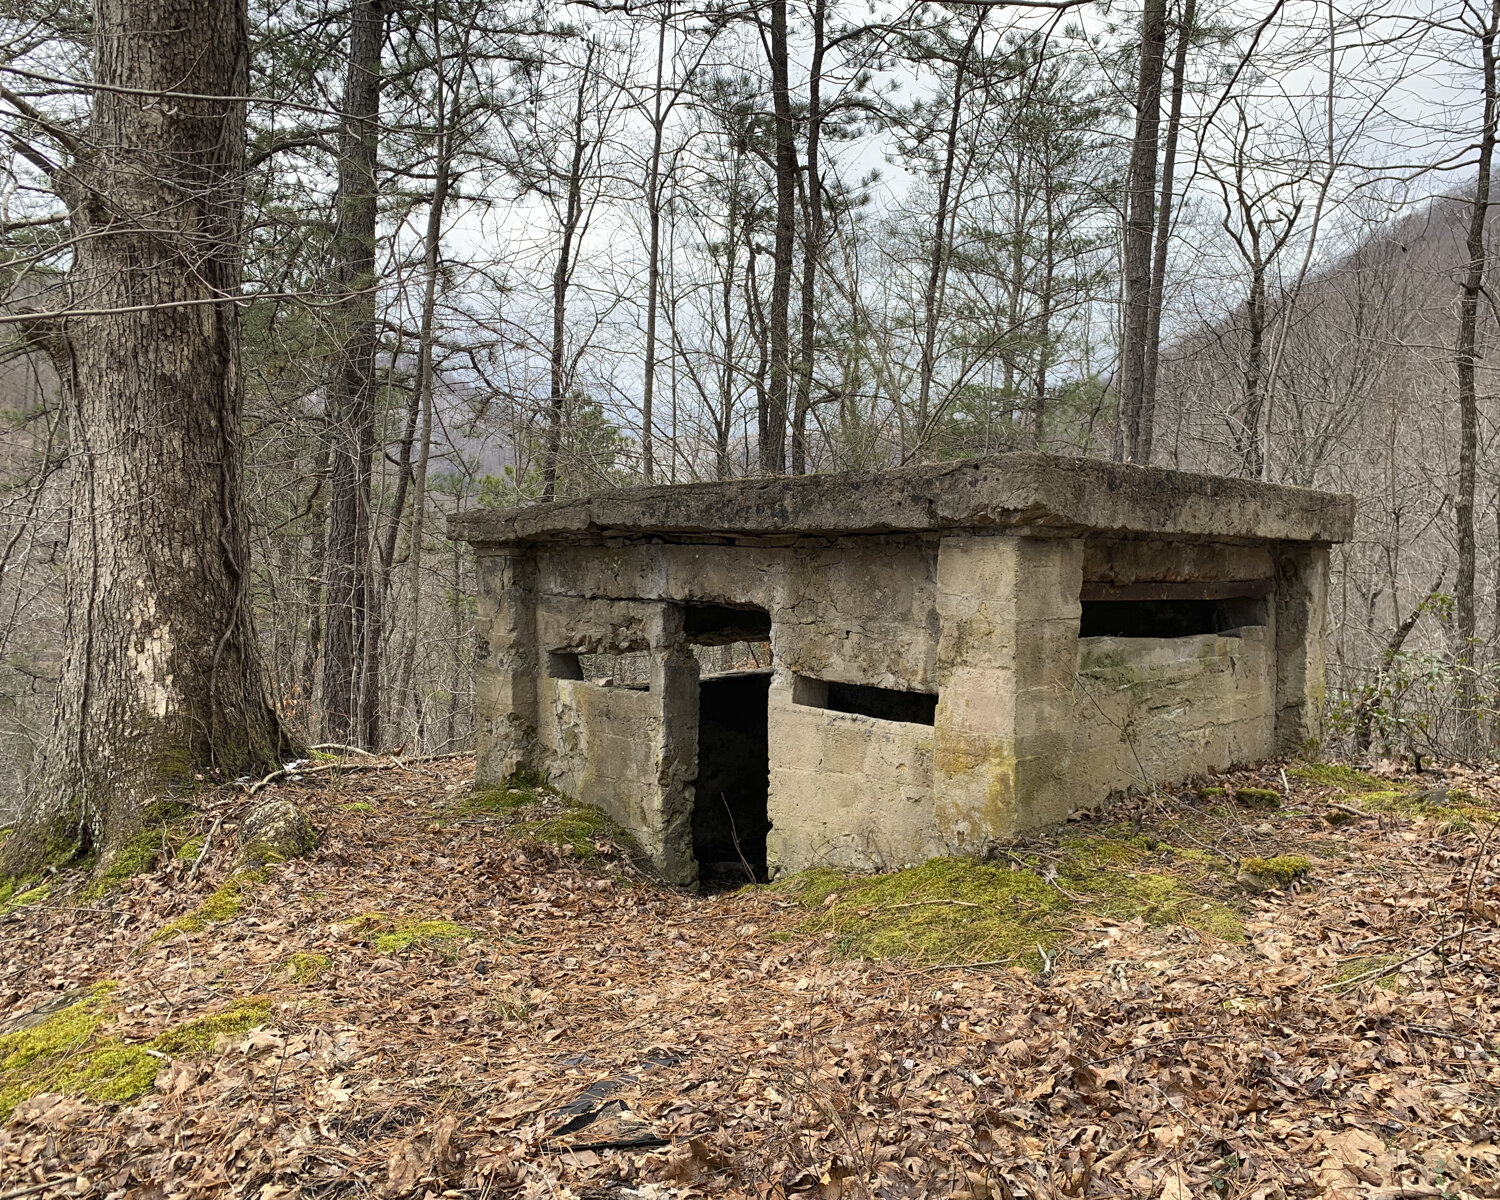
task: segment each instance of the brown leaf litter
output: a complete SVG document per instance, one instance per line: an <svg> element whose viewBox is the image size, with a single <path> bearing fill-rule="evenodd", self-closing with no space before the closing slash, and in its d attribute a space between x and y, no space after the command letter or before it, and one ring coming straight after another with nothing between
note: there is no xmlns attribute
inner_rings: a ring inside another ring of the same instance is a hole
<svg viewBox="0 0 1500 1200"><path fill-rule="evenodd" d="M1500 778L1477 770L1378 780L1266 769L1211 781L1204 793L1124 801L1102 817L1143 837L1161 829L1232 865L1204 875L1205 898L1243 915L1243 942L1162 915L1112 919L1069 899L1052 947L984 967L903 957L853 958L847 930L819 928L793 890L770 888L698 897L657 885L595 824L469 803L469 759L287 777L252 799L230 787L203 798L199 833L219 829L196 875L179 857L107 897L73 904L56 888L0 917L0 1034L53 1029L59 1014L94 1012L28 1068L0 1055L0 1093L40 1063L68 1085L22 1098L0 1133L0 1200L61 1197L666 1197L1323 1197L1379 1199L1500 1195L1500 928L1494 825L1472 817L1496 807ZM267 793L301 804L322 832L320 848L246 883L226 920L180 922L233 877L233 830ZM1233 865L1278 854L1307 859L1285 886L1235 888ZM122 1103L89 1098L121 1063L139 1068L144 1053L159 1067L146 1093ZM1087 817L1009 854L1069 894L1079 885L1048 871L1048 848L1090 831ZM1274 814L1233 802L1238 788L1286 792ZM566 826L556 845L517 833Z"/></svg>

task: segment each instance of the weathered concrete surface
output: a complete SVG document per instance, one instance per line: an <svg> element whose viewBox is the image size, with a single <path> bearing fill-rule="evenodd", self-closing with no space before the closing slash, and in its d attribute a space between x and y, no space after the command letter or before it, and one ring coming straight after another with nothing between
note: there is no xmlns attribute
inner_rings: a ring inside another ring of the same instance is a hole
<svg viewBox="0 0 1500 1200"><path fill-rule="evenodd" d="M1083 638L1071 719L1073 735L1071 778L1077 794L1096 802L1117 791L1144 790L1192 775L1264 759L1274 754L1274 664L1270 629L1248 626L1236 636L1206 635L1169 639Z"/></svg>
<svg viewBox="0 0 1500 1200"><path fill-rule="evenodd" d="M691 841L698 772L699 673L692 646L769 635L774 669L767 700L767 866L773 874L818 865L889 867L953 852L983 854L1021 830L1063 818L1120 790L1154 785L1297 748L1317 737L1322 701L1329 541L1347 536L1352 510L1349 498L1169 472L1021 455L887 473L652 489L504 514L464 514L452 528L475 543L479 560L479 779L496 781L522 765L547 771L564 790L604 809L633 833L668 879L691 884L698 874ZM1186 623L1149 626L1184 636L1079 637L1083 599L1105 625L1128 603L1135 631L1156 601L1188 605ZM637 691L578 679L577 654L647 653L651 686ZM829 683L935 696L936 709L874 708L866 715L831 710Z"/></svg>
<svg viewBox="0 0 1500 1200"><path fill-rule="evenodd" d="M768 859L779 871L790 872L827 865L866 869L917 863L950 851L932 820L932 727L835 712L813 706L817 697L801 695L813 681L795 680L779 671L769 697L770 773Z"/></svg>
<svg viewBox="0 0 1500 1200"><path fill-rule="evenodd" d="M1081 532L1132 532L1217 539L1340 542L1351 536L1353 497L1221 477L1081 459L1017 453L905 468L872 475L844 473L627 489L596 497L503 511L476 510L449 517L450 536L478 545L643 534L796 536L900 531L933 532L1003 528Z"/></svg>

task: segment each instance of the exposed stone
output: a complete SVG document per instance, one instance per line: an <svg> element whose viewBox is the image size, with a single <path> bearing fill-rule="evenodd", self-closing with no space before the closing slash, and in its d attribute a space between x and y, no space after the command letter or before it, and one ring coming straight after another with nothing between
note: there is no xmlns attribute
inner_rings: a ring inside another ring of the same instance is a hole
<svg viewBox="0 0 1500 1200"><path fill-rule="evenodd" d="M298 857L316 848L318 838L309 818L301 808L289 800L277 799L261 804L246 817L239 830L240 856L244 864L257 867Z"/></svg>
<svg viewBox="0 0 1500 1200"><path fill-rule="evenodd" d="M769 873L817 866L893 867L944 854L982 853L1022 829L1056 820L1119 791L1147 788L1297 748L1319 734L1329 544L1350 536L1351 498L1237 480L1035 455L1011 455L866 475L818 476L625 490L593 499L452 517L449 532L474 544L479 558L479 782L498 782L517 769L545 771L560 789L603 809L633 833L667 878L694 881L694 806L719 804L732 822L735 796L699 797L700 769L700 677L693 646L718 646L768 630L773 663L746 696L764 696L765 712L749 713L737 753L764 737L767 761L759 785ZM647 653L649 688L581 677L580 654ZM724 790L722 762L700 773Z"/></svg>

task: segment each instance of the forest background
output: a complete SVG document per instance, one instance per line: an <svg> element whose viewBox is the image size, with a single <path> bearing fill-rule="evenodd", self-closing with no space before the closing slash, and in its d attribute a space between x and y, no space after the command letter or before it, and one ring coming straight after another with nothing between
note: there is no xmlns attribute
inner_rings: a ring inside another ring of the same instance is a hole
<svg viewBox="0 0 1500 1200"><path fill-rule="evenodd" d="M460 0L252 0L241 307L250 607L280 718L303 739L432 753L465 748L473 734L470 564L443 535L446 513L638 484L881 467L1016 449L1091 455L1354 493L1357 535L1335 555L1328 726L1340 749L1449 757L1488 757L1500 732L1500 486L1492 367L1500 306L1489 283L1499 1L1395 5L1363 0L1080 0L927 4L591 0L530 6ZM49 329L92 311L73 266L82 246L48 163L90 136L95 10L77 0L2 0L0 26L0 797L19 798L34 784L65 665L65 560L75 532L65 355Z"/></svg>

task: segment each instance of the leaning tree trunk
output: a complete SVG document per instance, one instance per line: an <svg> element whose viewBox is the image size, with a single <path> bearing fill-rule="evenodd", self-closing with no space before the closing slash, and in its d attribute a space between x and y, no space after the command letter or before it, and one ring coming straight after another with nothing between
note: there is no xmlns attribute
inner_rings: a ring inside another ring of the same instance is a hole
<svg viewBox="0 0 1500 1200"><path fill-rule="evenodd" d="M268 769L294 748L266 694L248 599L248 538L242 498L240 333L235 299L240 287L245 110L240 98L248 89L245 0L97 0L94 109L76 159L55 176L69 210L75 253L69 286L79 313L65 321L71 368L64 384L69 426L72 504L66 584L66 653L38 800L4 850L6 873L22 872L52 842L108 853L137 828L143 803L170 790Z"/></svg>

